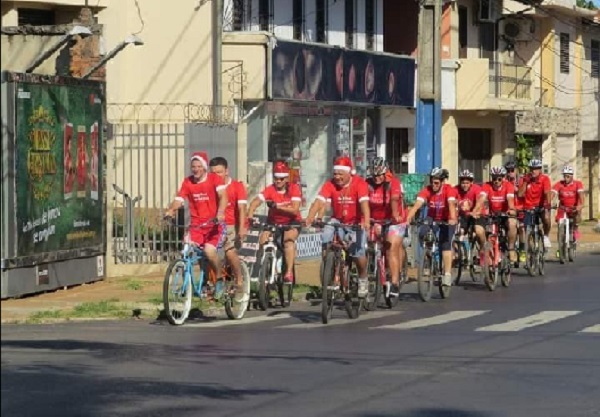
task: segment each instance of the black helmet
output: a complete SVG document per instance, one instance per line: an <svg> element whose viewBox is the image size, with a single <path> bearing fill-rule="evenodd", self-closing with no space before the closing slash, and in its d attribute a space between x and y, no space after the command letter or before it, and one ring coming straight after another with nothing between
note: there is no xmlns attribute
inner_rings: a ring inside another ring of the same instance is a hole
<svg viewBox="0 0 600 417"><path fill-rule="evenodd" d="M513 161L508 161L504 166L505 170L511 172L509 171L514 171L516 168L516 163Z"/></svg>

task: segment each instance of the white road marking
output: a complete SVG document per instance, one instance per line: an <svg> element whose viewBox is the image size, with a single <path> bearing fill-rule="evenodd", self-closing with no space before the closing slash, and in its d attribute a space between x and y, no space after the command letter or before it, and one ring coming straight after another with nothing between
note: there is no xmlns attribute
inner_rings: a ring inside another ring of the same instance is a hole
<svg viewBox="0 0 600 417"><path fill-rule="evenodd" d="M248 317L237 320L224 319L220 319L213 321L196 323L184 324L183 328L184 327L191 327L210 328L231 326L240 325L245 325L257 323L285 319L292 317L287 313L283 313L285 314L280 314L268 316L260 316Z"/></svg>
<svg viewBox="0 0 600 417"><path fill-rule="evenodd" d="M469 311L455 311L427 318L412 320L410 321L392 325L386 325L373 328L375 329L386 329L401 330L418 328L443 324L484 314L490 311L488 310L473 310Z"/></svg>
<svg viewBox="0 0 600 417"><path fill-rule="evenodd" d="M568 317L579 314L581 311L542 311L540 313L502 323L478 328L476 331L510 332L514 332L533 327L545 324Z"/></svg>
<svg viewBox="0 0 600 417"><path fill-rule="evenodd" d="M583 329L579 332L583 333L600 333L600 324L598 324Z"/></svg>
<svg viewBox="0 0 600 417"><path fill-rule="evenodd" d="M335 317L330 320L328 324L322 324L320 317L313 322L278 326L275 328L282 329L310 329L330 327L332 326L347 325L362 321L371 320L400 314L400 312L379 311L364 313L363 311L357 319L350 319L347 317ZM336 313L343 314L345 315L345 312L336 311Z"/></svg>

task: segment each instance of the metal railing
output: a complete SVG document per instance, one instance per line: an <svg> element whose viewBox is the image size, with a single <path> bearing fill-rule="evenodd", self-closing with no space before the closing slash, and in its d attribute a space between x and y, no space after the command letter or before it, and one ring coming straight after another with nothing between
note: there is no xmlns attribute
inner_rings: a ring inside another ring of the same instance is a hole
<svg viewBox="0 0 600 417"><path fill-rule="evenodd" d="M533 70L529 67L490 61L489 64L489 95L493 96L497 98L502 98L518 100L531 100L532 81L531 76Z"/></svg>

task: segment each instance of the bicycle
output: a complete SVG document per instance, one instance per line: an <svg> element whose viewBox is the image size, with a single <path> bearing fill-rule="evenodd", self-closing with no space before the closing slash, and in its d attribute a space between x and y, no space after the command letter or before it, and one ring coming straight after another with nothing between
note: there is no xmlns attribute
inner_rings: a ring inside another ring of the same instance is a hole
<svg viewBox="0 0 600 417"><path fill-rule="evenodd" d="M434 285L437 285L441 297L445 299L449 297L450 293L450 286L446 286L442 285L442 258L441 251L439 247L439 226L449 224L446 222L433 221L430 217L425 219L415 221L416 225L428 226L428 229L423 238L421 245L423 252L419 263L417 275L417 283L419 295L423 302L430 301Z"/></svg>
<svg viewBox="0 0 600 417"><path fill-rule="evenodd" d="M462 276L463 269L468 269L473 282L478 282L480 279L481 269L477 270L479 266L479 260L480 246L478 241L475 236L473 224L470 224L467 230L459 226L456 226L459 228L458 232L454 235L453 245L457 258L455 285L458 285Z"/></svg>
<svg viewBox="0 0 600 417"><path fill-rule="evenodd" d="M486 241L484 244L482 260L482 269L485 280L485 284L490 291L494 291L498 283L498 277L504 287L509 287L511 279L511 272L512 265L507 255L508 249L508 239L505 225L509 217L507 214L500 213L487 216L487 221L485 229L486 235Z"/></svg>
<svg viewBox="0 0 600 417"><path fill-rule="evenodd" d="M295 264L293 267L293 272L294 278L292 283L284 283L284 275L287 268L285 261L284 250L284 232L293 228L298 228L302 225L295 223L280 225L255 222L252 228L259 228L261 232L266 231L270 232L268 239L262 246L262 254L258 282L258 295L257 299L260 309L264 311L269 307L270 295L272 290L276 290L282 307L291 305L296 277Z"/></svg>
<svg viewBox="0 0 600 417"><path fill-rule="evenodd" d="M362 299L358 297L358 280L357 276L351 276L352 258L348 253L348 248L352 243L351 236L347 233L343 239L340 236L340 229L356 231L362 230L360 226L331 222L316 222L315 227L323 228L328 226L333 228L333 241L327 245L321 271L322 296L321 315L322 323L327 324L332 316L334 304L337 299L342 299L344 302L345 309L349 318L353 319L358 317L363 303Z"/></svg>
<svg viewBox="0 0 600 417"><path fill-rule="evenodd" d="M171 325L182 325L188 317L192 307L192 300L193 296L203 299L222 301L228 318L236 320L243 318L248 306L250 291L250 277L246 264L241 260L241 266L243 277L243 284L241 290L238 286L237 291L242 291L241 301L237 301L233 290L235 283L235 278L228 264L224 262L221 273L222 279L218 280L215 272L210 268L202 246L191 243L185 242L180 258L172 260L167 269L163 284L163 303L167 319ZM214 219L200 225L189 226L188 228L203 228L216 224ZM199 265L199 273L196 274L194 270L195 265ZM176 304L181 304L179 309Z"/></svg>
<svg viewBox="0 0 600 417"><path fill-rule="evenodd" d="M558 208L563 211L563 216L559 219L558 232L558 251L560 263L563 264L568 260L570 262L574 262L576 253L576 242L574 238L574 226L575 218L578 212L575 207L571 207L559 206Z"/></svg>
<svg viewBox="0 0 600 417"><path fill-rule="evenodd" d="M541 216L545 209L537 207L529 210L524 210L526 214L526 234L526 253L527 257L525 267L530 276L534 276L536 272L542 277L545 273L545 259L546 249L544 246L544 237Z"/></svg>

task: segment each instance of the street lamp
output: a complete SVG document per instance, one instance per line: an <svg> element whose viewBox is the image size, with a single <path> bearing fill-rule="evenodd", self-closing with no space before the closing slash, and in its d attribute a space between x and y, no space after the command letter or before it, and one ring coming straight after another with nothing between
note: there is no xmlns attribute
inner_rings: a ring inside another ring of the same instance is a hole
<svg viewBox="0 0 600 417"><path fill-rule="evenodd" d="M92 35L92 32L86 27L77 25L73 27L70 31L61 38L58 43L57 43L49 49L43 52L26 68L25 72L30 73L40 65L53 54L64 45L71 40L74 36L78 35L84 38Z"/></svg>
<svg viewBox="0 0 600 417"><path fill-rule="evenodd" d="M144 43L140 38L135 35L129 35L125 40L120 43L112 50L106 55L94 66L84 74L81 78L86 79L90 77L95 71L104 65L111 59L115 56L126 47L132 44L137 46L139 45L143 45Z"/></svg>

